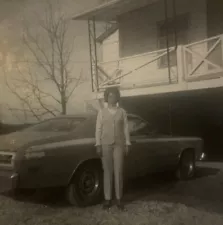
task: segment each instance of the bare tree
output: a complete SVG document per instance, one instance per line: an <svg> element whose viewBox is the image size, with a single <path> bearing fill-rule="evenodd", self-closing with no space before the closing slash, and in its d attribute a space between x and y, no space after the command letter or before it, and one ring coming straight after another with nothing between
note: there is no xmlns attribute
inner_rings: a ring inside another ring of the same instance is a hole
<svg viewBox="0 0 223 225"><path fill-rule="evenodd" d="M9 89L18 99L21 103L24 114L27 118L27 112L39 120L46 116L54 116L67 113L67 105L70 98L77 87L84 81L82 73L72 75L72 62L71 58L74 51L74 38L69 32L69 27L70 19L68 19L54 7L55 1L53 5L50 1L46 1L46 9L44 19L38 21L37 27L33 28L24 24L23 43L28 50L29 55L22 60L16 61L14 63L14 67L17 75L9 80L6 74L6 84Z"/></svg>

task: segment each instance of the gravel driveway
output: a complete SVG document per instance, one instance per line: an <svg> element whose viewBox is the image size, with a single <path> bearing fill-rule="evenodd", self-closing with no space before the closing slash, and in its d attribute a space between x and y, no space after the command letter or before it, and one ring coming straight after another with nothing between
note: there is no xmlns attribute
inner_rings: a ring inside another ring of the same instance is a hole
<svg viewBox="0 0 223 225"><path fill-rule="evenodd" d="M80 225L118 225L123 224L130 225L151 225L155 224L166 225L191 225L195 224L210 225L223 225L223 163L203 163L199 165L196 179L185 182L173 182L168 176L160 175L147 177L130 183L126 194L127 212L119 213L115 207L109 212L102 211L100 205L83 209L76 208L65 205L62 200L58 199L55 201L48 199L44 201L39 199L39 196L44 197L44 195L37 195L30 197L23 197L21 201L16 201L5 195L0 195L0 225L32 225L71 225L75 224Z"/></svg>

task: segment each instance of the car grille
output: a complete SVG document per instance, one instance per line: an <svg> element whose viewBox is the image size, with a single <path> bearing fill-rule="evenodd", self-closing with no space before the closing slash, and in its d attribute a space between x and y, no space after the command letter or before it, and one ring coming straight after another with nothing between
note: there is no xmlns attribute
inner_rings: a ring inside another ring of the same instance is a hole
<svg viewBox="0 0 223 225"><path fill-rule="evenodd" d="M12 166L13 164L13 160L15 155L13 154L15 153L4 152L0 151L0 165L7 166Z"/></svg>

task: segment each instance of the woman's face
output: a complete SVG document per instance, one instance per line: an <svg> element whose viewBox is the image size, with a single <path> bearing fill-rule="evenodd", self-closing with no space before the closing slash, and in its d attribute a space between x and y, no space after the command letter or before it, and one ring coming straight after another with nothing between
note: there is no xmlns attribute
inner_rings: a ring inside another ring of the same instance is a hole
<svg viewBox="0 0 223 225"><path fill-rule="evenodd" d="M108 96L108 104L113 104L111 105L117 104L118 100L117 101L117 96L113 93L109 93Z"/></svg>

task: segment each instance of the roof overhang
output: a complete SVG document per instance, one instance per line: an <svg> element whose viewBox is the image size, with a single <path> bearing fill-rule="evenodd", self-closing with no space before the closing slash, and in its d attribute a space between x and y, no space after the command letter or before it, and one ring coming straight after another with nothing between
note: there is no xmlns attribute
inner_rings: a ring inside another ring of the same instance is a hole
<svg viewBox="0 0 223 225"><path fill-rule="evenodd" d="M110 0L110 1L100 5L92 9L86 11L82 13L78 14L73 17L73 20L90 20L94 19L96 21L113 21L117 20L117 17L125 13L135 10L153 3L159 0Z"/></svg>

